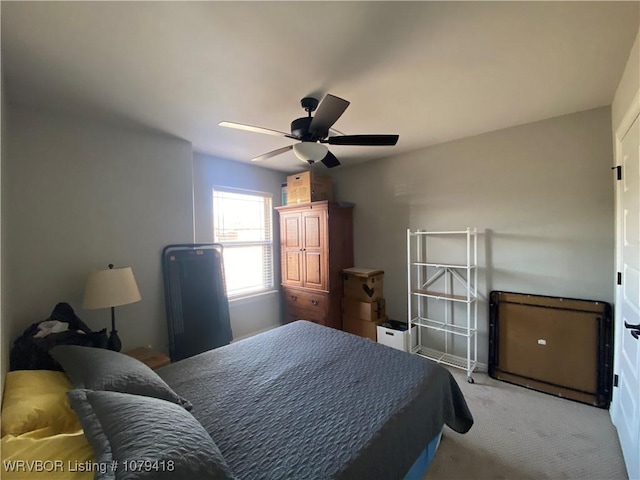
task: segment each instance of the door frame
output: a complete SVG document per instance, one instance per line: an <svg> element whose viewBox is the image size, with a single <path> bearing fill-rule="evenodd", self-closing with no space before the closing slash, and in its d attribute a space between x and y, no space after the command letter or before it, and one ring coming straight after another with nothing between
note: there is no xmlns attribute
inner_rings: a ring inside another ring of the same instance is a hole
<svg viewBox="0 0 640 480"><path fill-rule="evenodd" d="M615 130L614 139L614 169L618 166L622 166L622 140L625 136L635 120L640 114L640 90L639 88L633 99L629 105L622 119ZM614 175L615 201L615 272L620 272L622 268L622 258L620 246L620 242L622 234L622 226L620 220L620 210L622 186L620 181ZM620 313L617 308L614 308L614 351L613 374L618 376L621 351L622 336L627 331L623 327ZM615 425L619 412L619 390L614 386L610 411L610 416L613 424ZM620 294L621 286L616 284L614 287L614 302L618 304L618 298ZM623 170L622 175L626 174Z"/></svg>

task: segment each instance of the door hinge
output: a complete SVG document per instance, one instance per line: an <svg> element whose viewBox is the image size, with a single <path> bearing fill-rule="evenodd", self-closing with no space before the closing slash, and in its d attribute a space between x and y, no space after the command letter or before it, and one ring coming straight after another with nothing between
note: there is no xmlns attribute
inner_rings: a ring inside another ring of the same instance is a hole
<svg viewBox="0 0 640 480"><path fill-rule="evenodd" d="M618 387L618 375L616 374L614 374L613 385L614 387Z"/></svg>
<svg viewBox="0 0 640 480"><path fill-rule="evenodd" d="M612 170L616 170L617 171L616 176L617 174L617 180L621 180L622 178L622 166L619 165L619 166L612 167Z"/></svg>
<svg viewBox="0 0 640 480"><path fill-rule="evenodd" d="M621 272L617 272L617 285L622 285L622 274Z"/></svg>

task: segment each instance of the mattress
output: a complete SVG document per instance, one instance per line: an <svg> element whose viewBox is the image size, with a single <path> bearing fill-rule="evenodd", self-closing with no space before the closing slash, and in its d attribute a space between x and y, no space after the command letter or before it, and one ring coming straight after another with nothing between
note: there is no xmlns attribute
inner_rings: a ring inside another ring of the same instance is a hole
<svg viewBox="0 0 640 480"><path fill-rule="evenodd" d="M402 479L426 447L445 425L460 433L468 432L474 421L458 385L446 369L428 360L343 332L304 321L297 321L236 343L203 353L162 368L156 372L179 394L190 400L194 406L191 413L200 421L216 443L237 478L256 479Z"/></svg>

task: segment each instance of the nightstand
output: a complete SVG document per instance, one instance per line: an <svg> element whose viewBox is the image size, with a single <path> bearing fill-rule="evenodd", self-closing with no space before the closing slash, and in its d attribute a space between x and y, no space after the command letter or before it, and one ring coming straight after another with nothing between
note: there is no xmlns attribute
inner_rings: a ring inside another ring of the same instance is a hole
<svg viewBox="0 0 640 480"><path fill-rule="evenodd" d="M123 353L142 362L154 370L158 368L162 367L171 363L170 358L165 354L146 347L138 347Z"/></svg>

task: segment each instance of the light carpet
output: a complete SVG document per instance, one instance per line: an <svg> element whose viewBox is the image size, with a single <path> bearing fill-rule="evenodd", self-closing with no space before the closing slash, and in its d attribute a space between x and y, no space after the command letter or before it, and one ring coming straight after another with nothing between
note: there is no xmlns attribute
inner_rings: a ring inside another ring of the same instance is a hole
<svg viewBox="0 0 640 480"><path fill-rule="evenodd" d="M473 375L475 383L470 385L463 370L450 369L464 394L475 421L474 426L467 434L461 435L446 427L437 453L424 479L594 479L603 480L628 478L615 428L611 422L609 411L492 379L487 374L477 373Z"/></svg>

